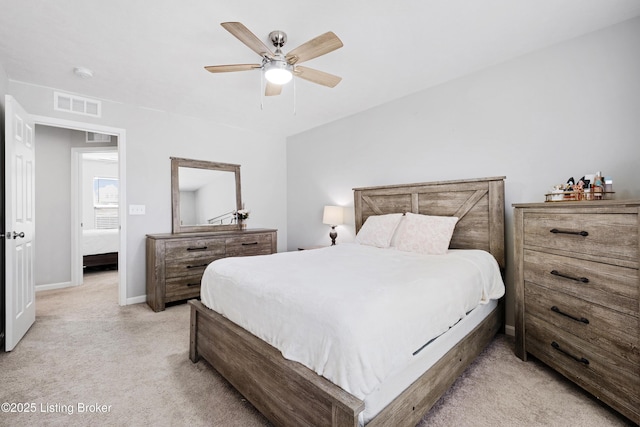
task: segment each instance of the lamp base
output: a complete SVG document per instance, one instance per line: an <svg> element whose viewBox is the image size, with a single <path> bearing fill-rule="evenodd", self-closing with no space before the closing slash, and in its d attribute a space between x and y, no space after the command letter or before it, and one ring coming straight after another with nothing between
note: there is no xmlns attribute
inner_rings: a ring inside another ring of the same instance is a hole
<svg viewBox="0 0 640 427"><path fill-rule="evenodd" d="M331 246L336 245L337 232L335 230L335 226L332 226L331 231L329 234L330 237L332 241Z"/></svg>

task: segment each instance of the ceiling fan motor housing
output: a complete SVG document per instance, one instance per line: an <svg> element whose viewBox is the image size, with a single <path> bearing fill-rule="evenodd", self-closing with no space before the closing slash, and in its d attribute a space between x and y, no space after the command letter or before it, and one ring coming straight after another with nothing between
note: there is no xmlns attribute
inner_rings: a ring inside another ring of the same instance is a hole
<svg viewBox="0 0 640 427"><path fill-rule="evenodd" d="M285 32L278 30L277 30L270 32L269 37L273 45L277 48L282 48L285 44L287 40L287 36Z"/></svg>

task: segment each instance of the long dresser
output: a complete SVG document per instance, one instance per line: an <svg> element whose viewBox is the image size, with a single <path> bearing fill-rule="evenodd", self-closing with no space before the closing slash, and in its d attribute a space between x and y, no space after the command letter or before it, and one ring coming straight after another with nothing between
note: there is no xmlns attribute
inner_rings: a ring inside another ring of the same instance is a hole
<svg viewBox="0 0 640 427"><path fill-rule="evenodd" d="M198 233L186 233L146 235L146 285L147 303L156 312L164 310L167 303L199 297L201 279L206 266L214 260L227 257L271 254L277 252L277 231L272 229L248 229L244 230Z"/></svg>
<svg viewBox="0 0 640 427"><path fill-rule="evenodd" d="M634 422L640 425L640 332L639 309L640 279L638 274L640 249L639 236L639 219L640 201L585 201L581 202L554 202L514 205L515 239L515 309L516 355L524 360L531 354Z"/></svg>

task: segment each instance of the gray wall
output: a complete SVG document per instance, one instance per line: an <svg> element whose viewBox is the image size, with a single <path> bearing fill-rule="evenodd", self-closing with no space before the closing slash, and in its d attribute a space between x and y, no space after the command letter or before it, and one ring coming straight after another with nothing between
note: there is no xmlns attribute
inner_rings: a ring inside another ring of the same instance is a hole
<svg viewBox="0 0 640 427"><path fill-rule="evenodd" d="M36 126L36 142L35 161L36 166L35 181L35 217L36 221L35 234L35 257L34 276L36 286L70 282L71 278L71 171L71 146L72 134L78 131L42 126Z"/></svg>
<svg viewBox="0 0 640 427"><path fill-rule="evenodd" d="M144 243L146 234L165 233L171 232L170 156L237 164L242 165L242 194L246 207L252 211L248 227L266 227L278 229L279 250L285 250L287 238L286 225L286 156L284 139L233 128L211 121L205 121L103 100L102 118L96 119L52 110L54 89L31 85L9 80L8 90L28 112L32 114L126 129L125 158L126 172L126 204L146 205L146 216L127 216L127 280L127 299L145 296L145 248Z"/></svg>
<svg viewBox="0 0 640 427"><path fill-rule="evenodd" d="M513 325L512 203L544 201L544 195L553 184L564 183L570 175L579 178L585 174L600 171L613 177L616 198L640 198L637 174L640 157L640 19L635 19L507 62L289 138L287 144L288 248L292 249L302 245L327 244L329 228L322 224L322 206L329 204L353 206L352 187L506 175L507 303L507 325ZM348 242L354 238L353 215L347 225L338 227L338 242Z"/></svg>
<svg viewBox="0 0 640 427"><path fill-rule="evenodd" d="M36 229L34 278L36 286L44 285L65 284L71 280L71 147L87 147L85 132L46 126L36 125L35 136L36 147L35 156L36 171L35 182L35 207ZM93 195L91 187L88 193L82 198L92 204ZM89 215L84 221L92 221L93 212L91 207ZM90 147L97 147L94 143Z"/></svg>

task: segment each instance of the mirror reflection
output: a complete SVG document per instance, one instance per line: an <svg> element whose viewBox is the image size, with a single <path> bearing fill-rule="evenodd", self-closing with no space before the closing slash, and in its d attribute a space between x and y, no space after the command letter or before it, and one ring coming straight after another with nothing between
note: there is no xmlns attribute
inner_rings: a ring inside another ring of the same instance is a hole
<svg viewBox="0 0 640 427"><path fill-rule="evenodd" d="M171 157L172 213L173 233L213 231L229 229L238 229L242 226L235 221L234 212L241 209L242 204L239 165Z"/></svg>
<svg viewBox="0 0 640 427"><path fill-rule="evenodd" d="M204 225L212 225L234 224L234 218L233 214L236 209L235 180L234 174L228 171L221 171L181 167L178 172L179 180L180 218L181 226Z"/></svg>

